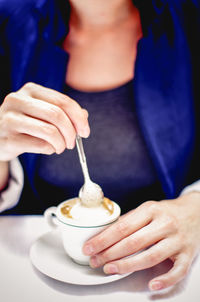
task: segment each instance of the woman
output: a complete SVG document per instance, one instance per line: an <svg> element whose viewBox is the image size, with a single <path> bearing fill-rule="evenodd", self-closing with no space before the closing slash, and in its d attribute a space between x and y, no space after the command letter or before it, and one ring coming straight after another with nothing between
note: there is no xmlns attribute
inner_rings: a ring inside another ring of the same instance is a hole
<svg viewBox="0 0 200 302"><path fill-rule="evenodd" d="M28 213L28 206L32 212L39 213L53 203L57 203L77 193L82 181L77 159L73 152L65 149L74 149L76 133L86 138L90 135L85 144L90 170L95 181L101 185L106 196L118 201L125 215L111 227L86 243L84 247L85 254L91 255L91 267L103 266L106 274L132 272L151 267L168 258L175 263L169 272L150 281L149 287L152 291L168 287L177 283L185 276L199 250L200 242L200 222L199 218L200 202L199 183L194 183L183 191L184 187L199 179L196 157L198 134L196 129L194 109L197 99L194 95L195 72L199 66L197 61L191 66L192 60L198 52L195 48L199 31L198 20L199 4L194 1L141 1L119 0L104 1L100 0L40 1L33 0L26 4L16 1L8 6L5 1L1 1L2 26L1 49L2 83L2 103L0 110L1 210L13 207L18 201L21 192L15 181L22 182L23 174L21 169L23 165L25 180L24 187L20 201L11 213ZM15 199L9 195L9 191L15 184ZM144 249L141 253L131 257L125 257ZM21 166L16 158L20 158Z"/></svg>

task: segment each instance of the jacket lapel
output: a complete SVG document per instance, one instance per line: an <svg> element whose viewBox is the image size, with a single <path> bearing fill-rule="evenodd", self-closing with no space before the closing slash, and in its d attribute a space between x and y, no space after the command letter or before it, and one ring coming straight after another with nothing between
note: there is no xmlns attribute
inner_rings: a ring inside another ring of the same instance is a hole
<svg viewBox="0 0 200 302"><path fill-rule="evenodd" d="M166 197L171 198L175 197L181 190L191 160L194 144L194 116L193 107L194 103L191 80L192 76L189 47L185 33L186 29L181 25L181 21L174 9L173 5L169 5L170 1L160 1L160 5L158 6L159 1L155 1L157 5L153 3L149 9L153 18L149 19L142 19L144 32L144 36L140 41L138 45L138 54L135 69L135 81L134 88L136 108L141 128L149 150L166 194ZM141 16L145 17L146 7L145 12L141 10Z"/></svg>

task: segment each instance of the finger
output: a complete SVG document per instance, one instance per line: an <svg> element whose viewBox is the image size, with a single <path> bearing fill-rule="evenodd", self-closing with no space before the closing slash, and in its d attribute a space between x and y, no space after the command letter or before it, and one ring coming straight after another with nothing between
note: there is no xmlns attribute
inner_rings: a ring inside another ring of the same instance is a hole
<svg viewBox="0 0 200 302"><path fill-rule="evenodd" d="M146 269L152 267L165 260L177 253L178 247L174 244L172 244L171 240L167 239L164 239L148 249L138 254L106 264L105 264L104 268L104 272L110 274L108 273L112 273L114 267L116 267L116 272L120 274L122 274L141 270Z"/></svg>
<svg viewBox="0 0 200 302"><path fill-rule="evenodd" d="M23 113L27 115L47 122L57 127L60 132L65 140L66 147L69 149L73 148L75 144L76 131L73 126L70 120L63 110L59 107L47 102L37 99L35 99L27 95L26 96L15 94L14 99L12 103L12 111L17 111Z"/></svg>
<svg viewBox="0 0 200 302"><path fill-rule="evenodd" d="M30 83L26 85L26 86L28 90L33 98L45 100L45 101L53 104L63 109L71 121L78 134L83 137L88 137L90 133L90 130L88 122L88 115L87 111L82 109L80 105L75 101L66 95L49 88L44 87L37 84Z"/></svg>
<svg viewBox="0 0 200 302"><path fill-rule="evenodd" d="M49 155L54 153L55 151L53 147L50 144L43 140L35 137L24 134L15 134L17 135L13 135L10 139L9 147L7 153L8 157L10 153L11 154L16 156L15 157L21 154L26 152L31 153L47 154ZM14 149L14 154L13 152Z"/></svg>
<svg viewBox="0 0 200 302"><path fill-rule="evenodd" d="M186 255L180 254L175 261L173 266L168 272L153 279L149 282L149 286L150 290L158 290L166 288L174 285L180 281L186 276L191 265L192 261L191 257L190 257Z"/></svg>
<svg viewBox="0 0 200 302"><path fill-rule="evenodd" d="M168 231L159 221L154 221L146 226L127 237L118 242L107 249L98 254L91 257L90 262L91 267L98 267L104 265L104 264L117 259L123 258L132 254L140 251L154 244L162 239L167 235Z"/></svg>
<svg viewBox="0 0 200 302"><path fill-rule="evenodd" d="M102 232L96 236L89 240L84 244L83 251L86 255L94 255L99 253L105 249L113 245L117 242L128 236L133 233L140 229L146 225L150 222L151 222L151 216L146 213L142 208L143 207L138 207L138 208L121 217L117 222L113 224Z"/></svg>
<svg viewBox="0 0 200 302"><path fill-rule="evenodd" d="M11 122L10 125L10 129L11 133L21 133L36 137L46 141L47 142L57 151L55 152L59 154L64 151L65 147L65 142L62 136L56 127L51 124L45 122L40 120L35 119L19 113L15 113L13 114L10 112L9 114Z"/></svg>

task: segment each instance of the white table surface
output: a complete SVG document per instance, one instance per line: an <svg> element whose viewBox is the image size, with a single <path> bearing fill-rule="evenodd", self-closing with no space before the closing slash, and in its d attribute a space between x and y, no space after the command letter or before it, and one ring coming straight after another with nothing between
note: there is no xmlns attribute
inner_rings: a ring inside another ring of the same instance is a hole
<svg viewBox="0 0 200 302"><path fill-rule="evenodd" d="M200 302L200 256L195 260L187 278L174 287L167 290L152 293L148 290L147 283L155 276L165 271L170 267L168 261L151 269L134 273L123 279L108 284L87 286L72 285L55 280L44 275L35 269L31 263L29 257L29 251L32 243L41 235L49 231L49 227L46 224L42 216L0 216L0 302L31 302L35 301L62 302L89 301L96 302L103 301L116 302L120 301L124 302L135 301L143 302L150 301L156 301L183 302L187 301L196 302Z"/></svg>

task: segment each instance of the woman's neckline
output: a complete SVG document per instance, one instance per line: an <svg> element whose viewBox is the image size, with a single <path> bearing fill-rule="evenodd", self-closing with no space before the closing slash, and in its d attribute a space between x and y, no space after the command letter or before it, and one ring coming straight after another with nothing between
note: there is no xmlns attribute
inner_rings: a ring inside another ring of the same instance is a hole
<svg viewBox="0 0 200 302"><path fill-rule="evenodd" d="M123 90L128 88L129 86L132 87L133 85L133 79L130 79L132 80L127 81L123 84L117 86L109 89L98 90L92 91L88 91L80 89L77 89L73 87L66 83L65 83L64 87L64 91L67 92L72 92L78 94L96 95L111 93L119 92Z"/></svg>

